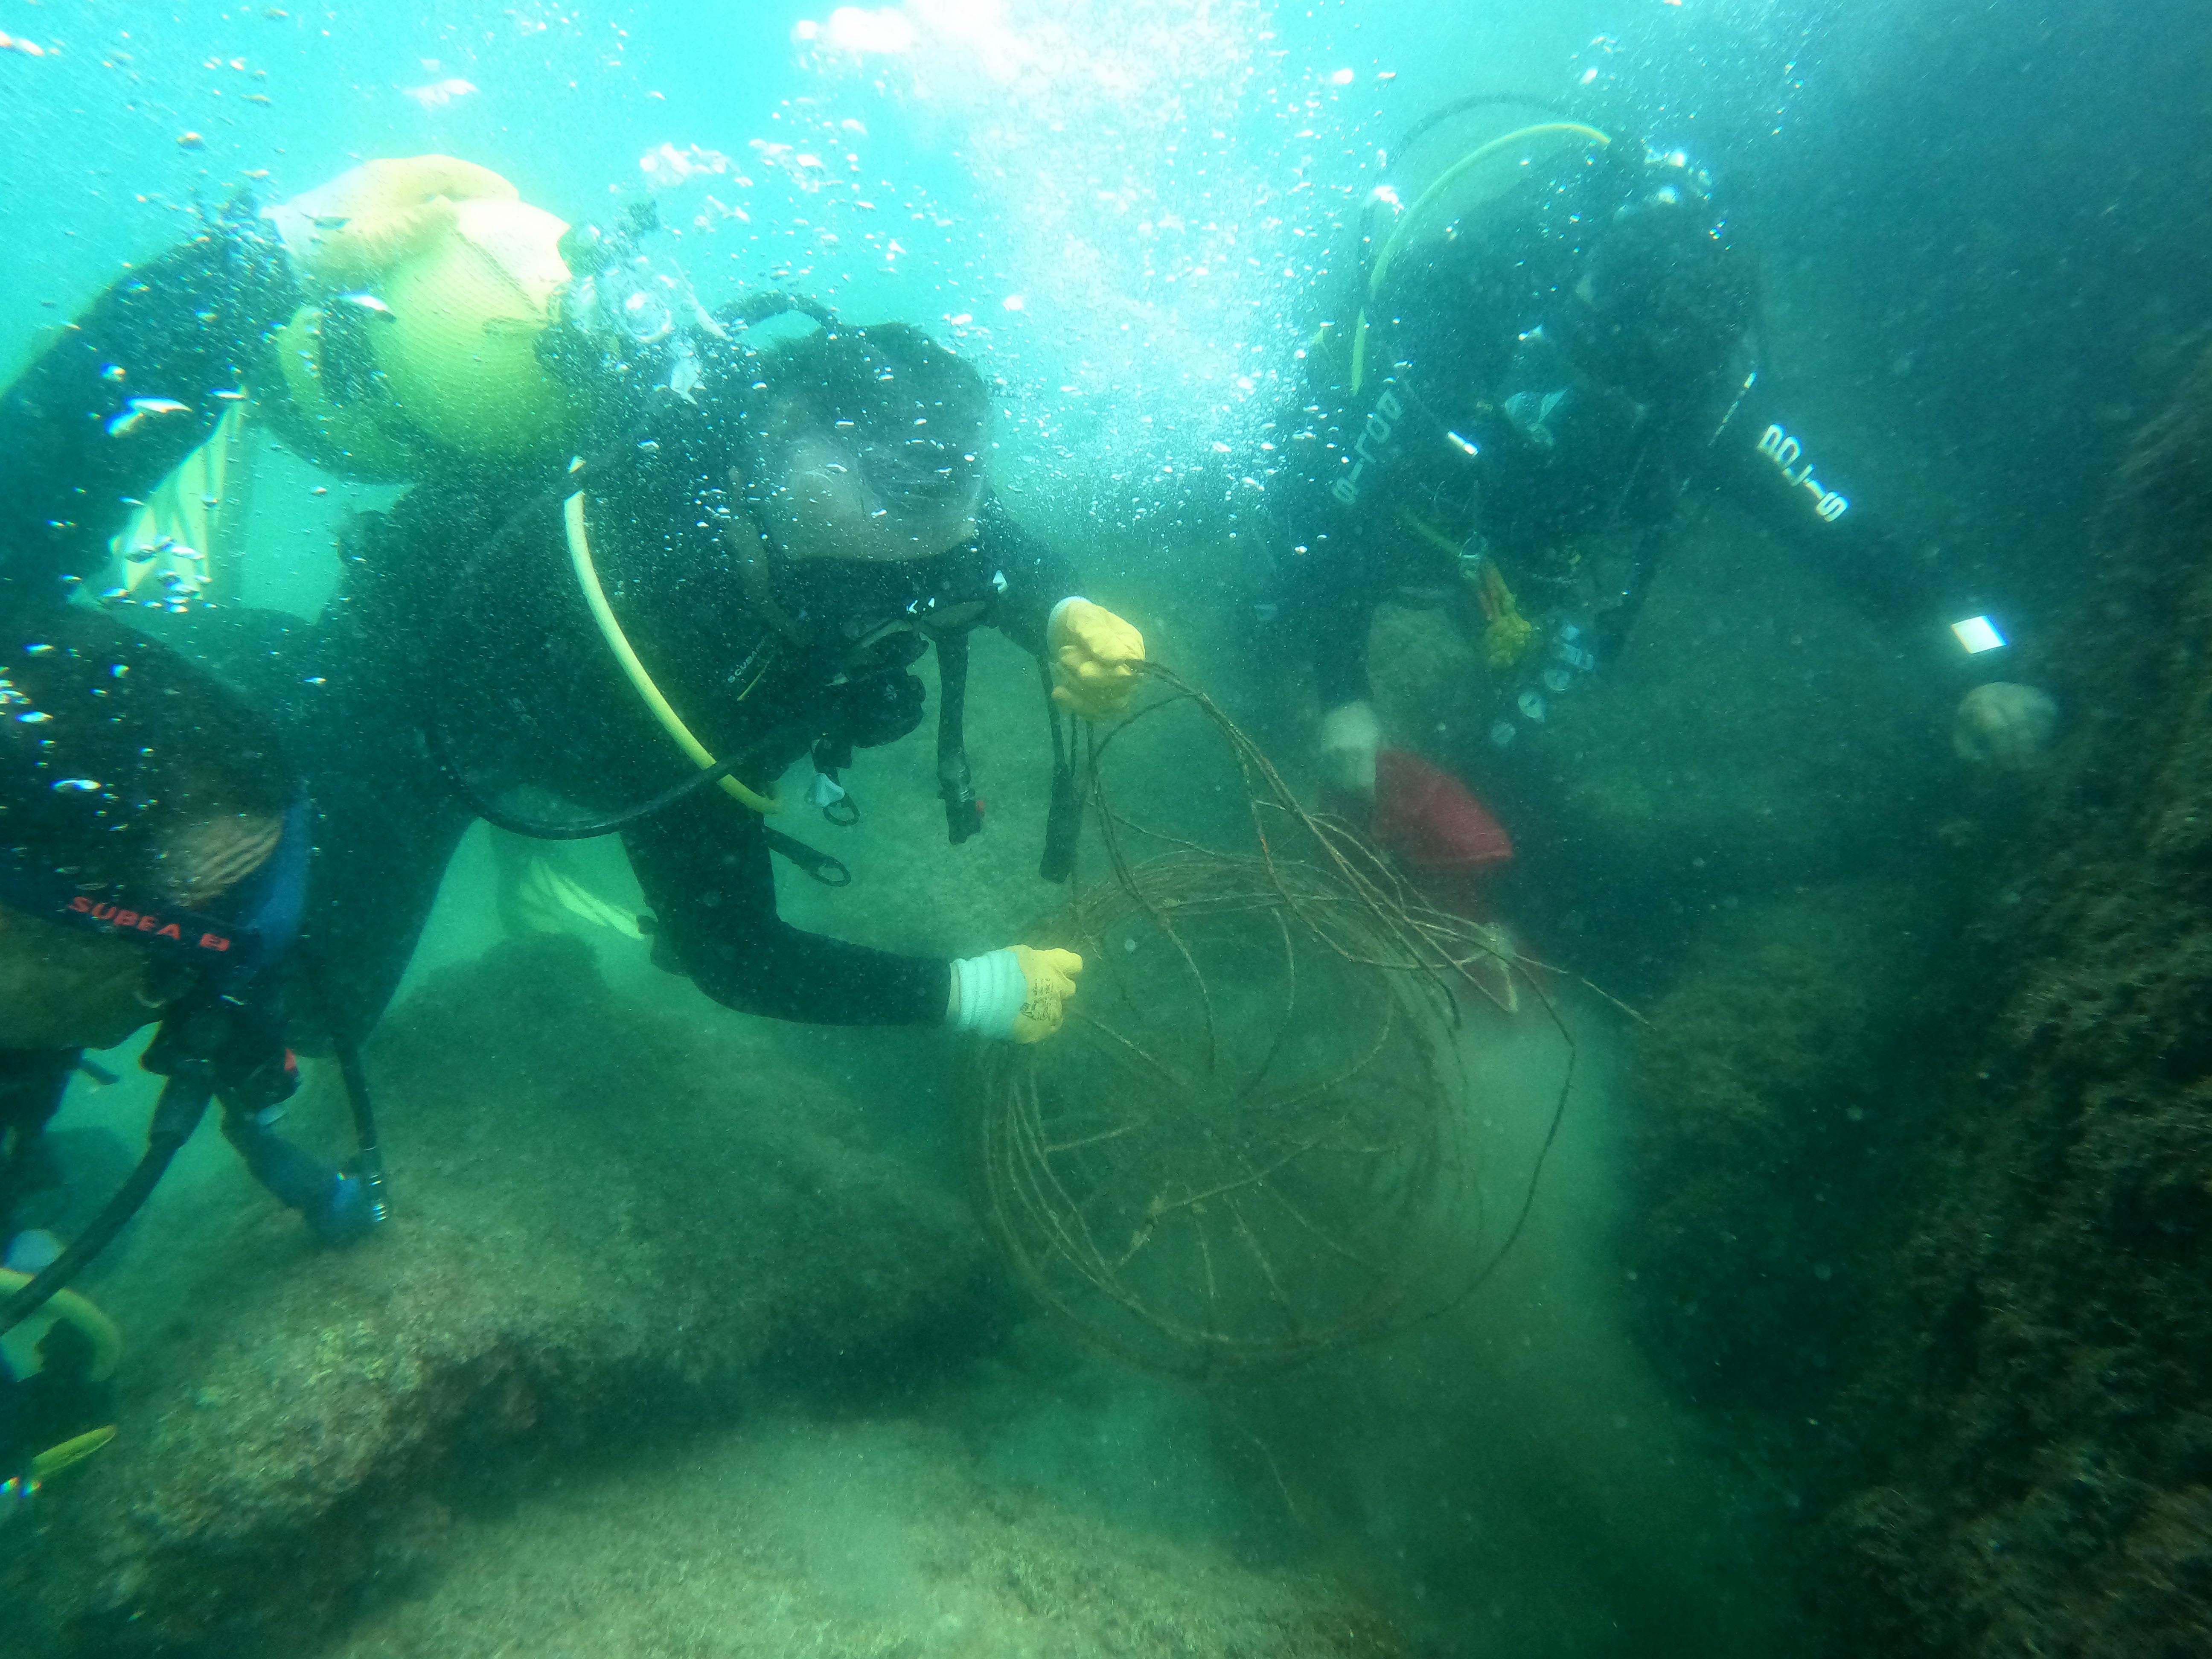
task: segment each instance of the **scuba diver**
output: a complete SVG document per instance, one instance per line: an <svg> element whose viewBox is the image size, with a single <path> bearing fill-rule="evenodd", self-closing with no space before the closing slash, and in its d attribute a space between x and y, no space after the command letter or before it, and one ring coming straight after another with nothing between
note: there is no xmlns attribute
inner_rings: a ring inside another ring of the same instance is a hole
<svg viewBox="0 0 2212 1659"><path fill-rule="evenodd" d="M1723 493L1812 556L1879 617L1979 653L2006 643L1991 618L1941 591L1942 574L1891 534L1789 417L1759 356L1759 294L1747 256L1706 174L1686 158L1561 117L1521 128L1460 156L1410 204L1382 189L1371 200L1352 301L1307 352L1310 398L1271 434L1281 453L1268 504L1291 617L1312 654L1323 713L1321 741L1324 781L1353 796L1373 796L1381 738L1365 663L1369 624L1380 602L1451 608L1474 643L1497 688L1488 742L1498 750L1528 741L1544 722L1549 701L1617 654L1648 592L1680 505L1693 490ZM1394 161L1457 116L1530 101L1482 95L1445 106L1410 132ZM2022 705L1986 697L1961 707L1961 722ZM1486 182L1489 193L1447 219L1446 204Z"/></svg>
<svg viewBox="0 0 2212 1659"><path fill-rule="evenodd" d="M294 447L349 476L414 481L391 512L362 519L344 539L345 581L319 620L232 659L239 674L259 665L318 815L303 941L338 1036L363 1036L395 989L461 833L479 816L512 832L558 840L619 832L652 910L656 958L732 1008L808 1023L939 1024L1020 1042L1051 1035L1082 967L1074 953L1010 946L961 959L906 957L802 933L776 916L772 854L834 881L842 867L770 826L773 782L801 756L817 767L808 799L835 816L852 807L838 775L855 749L893 741L919 723L924 690L911 666L933 649L939 675L939 778L954 841L982 822L960 735L969 631L993 624L1040 656L1058 710L1101 719L1126 701L1144 652L1137 629L1079 596L1061 562L1018 530L982 479L990 400L976 369L911 327L851 327L811 301L767 295L711 314L638 246L643 222L610 233L562 224L481 167L435 155L369 163L262 216L241 210L112 288L0 401L0 452L15 489L0 492L0 532L19 546L12 580L51 592L85 584L119 525L118 453L158 452L173 465L205 440L223 400L250 395ZM773 317L808 329L756 349L744 337Z"/></svg>
<svg viewBox="0 0 2212 1659"><path fill-rule="evenodd" d="M213 1099L222 1103L223 1131L255 1176L327 1243L349 1243L380 1217L373 1162L337 1170L280 1138L271 1127L298 1083L268 971L286 950L301 910L307 860L307 816L270 723L173 652L88 606L0 610L0 1520L94 1427L121 1341L98 1309L64 1285L130 1219ZM54 1136L47 1128L88 1049L111 1048L155 1021L160 1027L140 1063L166 1079L143 1157L102 1208L76 1149L106 1138L98 1131Z"/></svg>

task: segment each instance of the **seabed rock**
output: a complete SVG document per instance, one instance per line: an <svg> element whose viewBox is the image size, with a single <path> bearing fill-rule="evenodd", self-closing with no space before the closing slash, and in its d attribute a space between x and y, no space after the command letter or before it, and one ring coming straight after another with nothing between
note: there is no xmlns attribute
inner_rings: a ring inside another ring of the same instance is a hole
<svg viewBox="0 0 2212 1659"><path fill-rule="evenodd" d="M1885 947L1877 926L1898 907L1839 888L1746 915L1694 952L1630 1079L1641 1193L1631 1230L1649 1340L1676 1378L1729 1415L1769 1480L1799 1502L1798 1580L1829 1654L1918 1659L2127 1659L2212 1653L2212 354L2139 436L2071 595L2066 649L2045 674L2068 719L2049 763L2013 792L1948 884L1961 926Z"/></svg>
<svg viewBox="0 0 2212 1659"><path fill-rule="evenodd" d="M526 1653L533 1659L775 1659L801 1653L834 1659L1016 1659L1016 1656L1144 1659L1164 1655L1282 1659L1378 1659L1406 1651L1386 1623L1310 1575L1256 1569L1188 1534L1146 1534L1094 1507L991 1474L952 1432L905 1420L868 1423L769 1422L708 1445L562 1481L494 1519L459 1522L435 1584L422 1596L372 1612L326 1659L483 1659Z"/></svg>
<svg viewBox="0 0 2212 1659"><path fill-rule="evenodd" d="M434 980L387 1021L368 1054L394 1173L395 1219L382 1235L349 1251L313 1251L295 1218L262 1201L157 1210L113 1292L135 1340L121 1381L117 1443L46 1495L36 1522L11 1528L0 1576L12 1653L98 1655L308 1652L374 1583L399 1580L440 1555L455 1492L591 1448L665 1440L671 1425L731 1420L777 1391L866 1389L991 1332L1000 1292L978 1231L960 1202L887 1158L838 1139L839 1099L770 1053L745 1021L700 1024L611 997L575 941L550 937L503 947Z"/></svg>

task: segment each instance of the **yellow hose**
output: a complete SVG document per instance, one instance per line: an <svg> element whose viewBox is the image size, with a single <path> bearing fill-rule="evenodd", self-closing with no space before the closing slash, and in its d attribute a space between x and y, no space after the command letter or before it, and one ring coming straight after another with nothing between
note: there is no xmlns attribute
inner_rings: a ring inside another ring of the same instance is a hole
<svg viewBox="0 0 2212 1659"><path fill-rule="evenodd" d="M94 1381L101 1381L114 1374L125 1346L119 1330L96 1306L79 1294L65 1289L57 1291L40 1311L58 1322L71 1325L88 1339L92 1347L91 1375ZM12 1294L30 1282L30 1275L0 1267L0 1295Z"/></svg>
<svg viewBox="0 0 2212 1659"><path fill-rule="evenodd" d="M1364 350L1369 327L1365 308L1379 295L1389 267L1413 227L1425 210L1461 177L1500 151L1526 141L1558 135L1571 135L1585 139L1601 148L1611 144L1611 136L1595 128L1573 122L1548 122L1525 126L1480 146L1445 170L1401 216L1377 254L1356 326L1351 362L1351 391L1358 392L1364 379Z"/></svg>
<svg viewBox="0 0 2212 1659"><path fill-rule="evenodd" d="M580 586L603 635L636 691L659 723L687 756L703 770L719 764L714 756L701 744L664 696L629 643L603 591L590 550L585 521L585 492L580 489L568 497L563 507L567 541ZM773 798L757 793L731 775L718 780L723 791L751 810L764 814L780 811L780 803Z"/></svg>

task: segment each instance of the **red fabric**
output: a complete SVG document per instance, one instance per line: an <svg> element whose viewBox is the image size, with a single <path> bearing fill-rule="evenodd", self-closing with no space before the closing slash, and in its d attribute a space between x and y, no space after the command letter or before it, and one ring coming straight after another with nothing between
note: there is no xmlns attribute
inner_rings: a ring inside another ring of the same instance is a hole
<svg viewBox="0 0 2212 1659"><path fill-rule="evenodd" d="M1377 755L1376 802L1370 830L1376 841L1418 872L1432 874L1469 873L1506 862L1513 856L1510 837L1492 814L1455 779L1412 754L1384 748Z"/></svg>

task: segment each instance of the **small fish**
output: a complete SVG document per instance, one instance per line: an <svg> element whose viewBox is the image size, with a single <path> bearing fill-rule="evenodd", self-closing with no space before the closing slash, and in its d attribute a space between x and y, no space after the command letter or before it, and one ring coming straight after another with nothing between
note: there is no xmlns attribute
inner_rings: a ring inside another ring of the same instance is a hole
<svg viewBox="0 0 2212 1659"><path fill-rule="evenodd" d="M243 100L263 106L271 106L274 100L266 94L257 93L249 93L240 95Z"/></svg>
<svg viewBox="0 0 2212 1659"><path fill-rule="evenodd" d="M10 36L0 31L0 51L12 51L34 58L46 57L45 50L36 43L27 39Z"/></svg>
<svg viewBox="0 0 2212 1659"><path fill-rule="evenodd" d="M204 136L196 131L187 131L179 135L175 142L179 148L195 150L204 149L205 145Z"/></svg>
<svg viewBox="0 0 2212 1659"><path fill-rule="evenodd" d="M128 435L152 417L190 412L189 406L174 399L161 398L136 398L130 399L125 410L111 418L105 428L112 438Z"/></svg>
<svg viewBox="0 0 2212 1659"><path fill-rule="evenodd" d="M245 390L226 389L215 392L213 395L218 401L228 403L240 402L246 400L249 395Z"/></svg>
<svg viewBox="0 0 2212 1659"><path fill-rule="evenodd" d="M362 311L377 316L385 320L396 320L396 314L386 302L373 294L363 290L337 295L338 302L353 306Z"/></svg>
<svg viewBox="0 0 2212 1659"><path fill-rule="evenodd" d="M127 371L119 364L109 363L102 368L100 377L103 382L112 384L119 383L127 378Z"/></svg>

